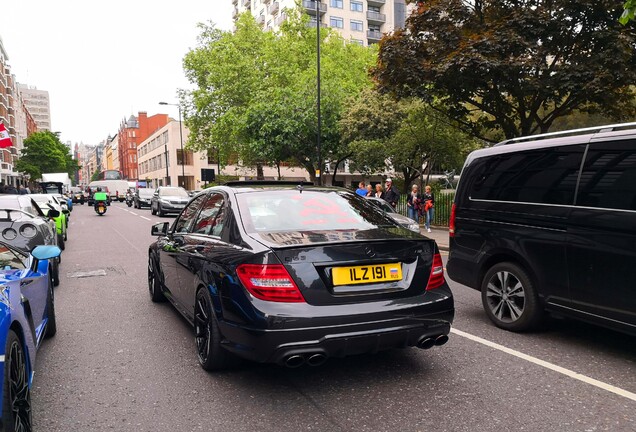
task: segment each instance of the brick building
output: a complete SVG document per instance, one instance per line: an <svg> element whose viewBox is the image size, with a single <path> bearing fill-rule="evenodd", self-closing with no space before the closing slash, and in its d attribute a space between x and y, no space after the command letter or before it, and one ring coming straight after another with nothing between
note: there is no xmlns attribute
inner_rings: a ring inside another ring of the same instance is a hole
<svg viewBox="0 0 636 432"><path fill-rule="evenodd" d="M137 117L131 115L129 119L122 122L118 133L118 150L120 170L126 180L138 180L138 170L137 145L144 141L148 136L168 123L169 119L167 114L158 114L148 117L146 112L139 112Z"/></svg>

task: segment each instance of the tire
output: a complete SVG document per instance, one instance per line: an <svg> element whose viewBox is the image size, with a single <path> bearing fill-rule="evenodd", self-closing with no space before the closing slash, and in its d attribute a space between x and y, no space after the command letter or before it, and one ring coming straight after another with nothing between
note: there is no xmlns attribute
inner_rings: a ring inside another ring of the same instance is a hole
<svg viewBox="0 0 636 432"><path fill-rule="evenodd" d="M148 284L150 297L153 302L162 302L166 300L163 291L163 282L157 265L155 259L149 256L148 263Z"/></svg>
<svg viewBox="0 0 636 432"><path fill-rule="evenodd" d="M28 381L28 371L25 351L20 338L13 330L9 330L7 336L4 369L2 423L6 431L24 430L27 431L32 431L31 402L31 393Z"/></svg>
<svg viewBox="0 0 636 432"><path fill-rule="evenodd" d="M202 287L198 291L196 295L194 316L195 332L195 344L197 351L198 360L202 368L207 371L221 370L227 368L232 360L232 355L221 346L221 335L219 330L217 320L212 305L212 299L208 290Z"/></svg>
<svg viewBox="0 0 636 432"><path fill-rule="evenodd" d="M59 263L61 263L61 254L59 258L58 256L59 261L56 263L52 265L52 273L51 273L53 285L55 287L59 286L60 282L59 277Z"/></svg>
<svg viewBox="0 0 636 432"><path fill-rule="evenodd" d="M64 236L64 241L67 241L68 237L67 235L67 231L65 231Z"/></svg>
<svg viewBox="0 0 636 432"><path fill-rule="evenodd" d="M56 321L55 308L52 275L49 280L49 291L47 299L47 316L48 320L46 330L45 337L48 338L55 336L56 332Z"/></svg>
<svg viewBox="0 0 636 432"><path fill-rule="evenodd" d="M534 284L526 271L517 265L509 262L503 262L495 265L487 272L482 282L481 296L483 306L489 319L498 327L511 331L520 332L534 329L540 324L543 313Z"/></svg>
<svg viewBox="0 0 636 432"><path fill-rule="evenodd" d="M159 217L163 217L165 214L165 213L162 209L160 205L158 205L157 208L157 213Z"/></svg>
<svg viewBox="0 0 636 432"><path fill-rule="evenodd" d="M64 237L62 234L58 234L58 246L62 251L65 250L65 244Z"/></svg>
<svg viewBox="0 0 636 432"><path fill-rule="evenodd" d="M151 213L152 215L156 215L156 211L155 211L154 207L151 206Z"/></svg>

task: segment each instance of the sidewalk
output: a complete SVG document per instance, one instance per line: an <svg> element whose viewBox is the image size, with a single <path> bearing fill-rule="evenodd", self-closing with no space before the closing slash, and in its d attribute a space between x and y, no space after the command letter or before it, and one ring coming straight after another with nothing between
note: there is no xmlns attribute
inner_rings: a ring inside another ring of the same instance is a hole
<svg viewBox="0 0 636 432"><path fill-rule="evenodd" d="M440 250L445 251L449 251L449 234L448 227L431 227L431 233L428 233L424 227L424 225L421 225L420 230L421 234L435 240Z"/></svg>

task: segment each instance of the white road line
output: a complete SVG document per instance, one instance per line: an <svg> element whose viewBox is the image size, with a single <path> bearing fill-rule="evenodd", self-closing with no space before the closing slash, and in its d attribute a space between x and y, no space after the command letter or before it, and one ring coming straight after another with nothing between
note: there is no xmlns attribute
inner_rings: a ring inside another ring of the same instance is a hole
<svg viewBox="0 0 636 432"><path fill-rule="evenodd" d="M117 208L124 211L129 212L129 210L119 207L115 207Z"/></svg>
<svg viewBox="0 0 636 432"><path fill-rule="evenodd" d="M139 217L148 221L150 221L152 220L143 216L141 216Z"/></svg>
<svg viewBox="0 0 636 432"><path fill-rule="evenodd" d="M132 212L134 211L130 211L130 212L132 215L136 215L136 216L139 214Z"/></svg>
<svg viewBox="0 0 636 432"><path fill-rule="evenodd" d="M498 350L551 370L599 388L613 393L620 396L636 401L636 394L612 385L597 380L537 358L509 348L504 346L456 329L452 327L451 332L455 334Z"/></svg>

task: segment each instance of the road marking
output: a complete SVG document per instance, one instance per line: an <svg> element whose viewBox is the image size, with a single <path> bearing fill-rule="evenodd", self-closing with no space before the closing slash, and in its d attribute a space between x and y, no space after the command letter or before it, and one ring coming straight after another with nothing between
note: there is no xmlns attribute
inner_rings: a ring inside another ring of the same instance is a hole
<svg viewBox="0 0 636 432"><path fill-rule="evenodd" d="M143 216L141 216L139 217L148 221L150 221L152 220Z"/></svg>
<svg viewBox="0 0 636 432"><path fill-rule="evenodd" d="M115 207L117 208L124 211L129 212L129 210L119 207Z"/></svg>
<svg viewBox="0 0 636 432"><path fill-rule="evenodd" d="M139 214L132 212L134 211L130 211L130 212L132 215L136 215L136 216Z"/></svg>
<svg viewBox="0 0 636 432"><path fill-rule="evenodd" d="M586 376L565 368L556 365L540 359L506 347L471 334L452 328L451 332L455 334L498 350L551 370L560 373L569 377L613 393L620 396L636 401L636 394L620 388Z"/></svg>

